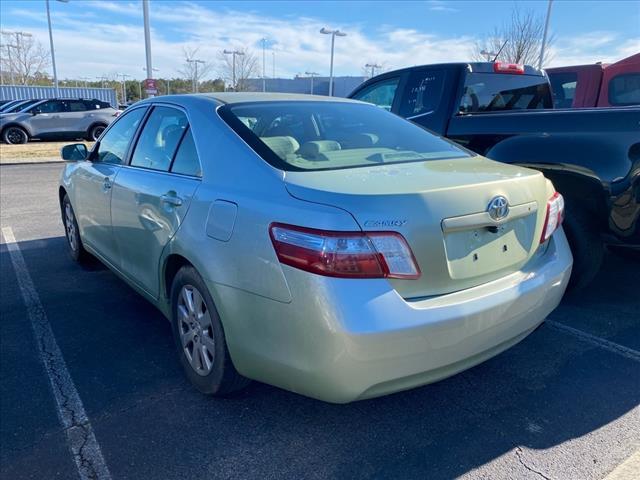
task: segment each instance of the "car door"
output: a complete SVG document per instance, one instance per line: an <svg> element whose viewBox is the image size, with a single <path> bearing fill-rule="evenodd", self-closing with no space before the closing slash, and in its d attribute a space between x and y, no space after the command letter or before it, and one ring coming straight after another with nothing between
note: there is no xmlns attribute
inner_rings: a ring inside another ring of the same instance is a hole
<svg viewBox="0 0 640 480"><path fill-rule="evenodd" d="M87 160L80 163L73 179L74 207L78 224L83 242L92 250L105 260L117 268L120 264L118 250L113 234L111 222L111 199L113 182L126 159L129 148L135 134L145 115L147 107L140 107L129 111L118 119L105 133L100 142L96 143Z"/></svg>
<svg viewBox="0 0 640 480"><path fill-rule="evenodd" d="M138 138L128 166L123 166L114 182L111 203L111 213L114 236L121 259L121 270L129 279L155 298L159 296L159 265L162 251L177 231L189 207L191 199L200 183L200 169L186 114L183 110L171 106L157 105L150 113Z"/></svg>
<svg viewBox="0 0 640 480"><path fill-rule="evenodd" d="M29 121L32 136L40 136L58 133L61 129L61 116L65 109L64 101L60 100L50 100L36 105L29 110L33 115Z"/></svg>
<svg viewBox="0 0 640 480"><path fill-rule="evenodd" d="M90 113L85 102L81 100L69 100L65 102L66 106L65 112L60 115L62 120L61 124L63 127L65 132L73 133L83 135L87 132L89 125L88 121Z"/></svg>

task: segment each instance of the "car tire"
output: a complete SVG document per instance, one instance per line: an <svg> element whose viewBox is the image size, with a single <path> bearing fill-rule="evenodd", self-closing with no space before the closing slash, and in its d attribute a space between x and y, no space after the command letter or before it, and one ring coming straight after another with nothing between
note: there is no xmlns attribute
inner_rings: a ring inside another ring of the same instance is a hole
<svg viewBox="0 0 640 480"><path fill-rule="evenodd" d="M174 339L180 362L190 382L202 393L214 396L225 396L237 391L249 384L250 380L240 375L235 369L228 350L222 324L209 291L198 272L192 266L185 266L180 269L173 280L171 294L172 327Z"/></svg>
<svg viewBox="0 0 640 480"><path fill-rule="evenodd" d="M96 142L100 136L104 131L107 127L104 125L93 125L95 126L91 127L88 133L87 140Z"/></svg>
<svg viewBox="0 0 640 480"><path fill-rule="evenodd" d="M84 249L80 235L79 230L74 211L68 196L65 194L62 203L62 219L65 230L65 234L71 257L78 263L85 263L89 258L88 252Z"/></svg>
<svg viewBox="0 0 640 480"><path fill-rule="evenodd" d="M582 210L567 208L566 217L564 223L564 228L573 256L573 267L568 289L572 291L577 291L585 287L594 279L600 268L603 260L604 252L604 245L595 225L590 221L588 213Z"/></svg>
<svg viewBox="0 0 640 480"><path fill-rule="evenodd" d="M29 137L28 133L22 128L18 126L9 126L3 130L2 135L2 139L5 143L10 144L24 144L28 143Z"/></svg>

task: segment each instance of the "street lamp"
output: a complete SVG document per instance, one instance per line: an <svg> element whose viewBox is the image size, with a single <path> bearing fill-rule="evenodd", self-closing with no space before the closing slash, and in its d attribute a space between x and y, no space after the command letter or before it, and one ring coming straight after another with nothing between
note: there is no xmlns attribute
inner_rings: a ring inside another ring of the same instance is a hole
<svg viewBox="0 0 640 480"><path fill-rule="evenodd" d="M143 12L144 33L145 41L146 70L148 79L152 78L153 72L151 57L151 44L150 37L149 14L149 0L142 0Z"/></svg>
<svg viewBox="0 0 640 480"><path fill-rule="evenodd" d="M372 64L367 63L366 65L365 63L365 68L371 68L371 77L372 79L375 75L375 69L377 68L381 68L383 67L374 63Z"/></svg>
<svg viewBox="0 0 640 480"><path fill-rule="evenodd" d="M492 58L496 58L497 57L499 53L491 52L488 51L483 49L480 52L481 55L485 55L487 58L487 62L490 62Z"/></svg>
<svg viewBox="0 0 640 480"><path fill-rule="evenodd" d="M125 106L127 101L126 92L126 77L130 77L130 75L122 73L123 74L116 74L117 76L121 76L122 78L122 93L123 103Z"/></svg>
<svg viewBox="0 0 640 480"><path fill-rule="evenodd" d="M549 25L552 5L552 0L548 0L548 5L543 36L541 46L538 69L542 69L544 60L548 29Z"/></svg>
<svg viewBox="0 0 640 480"><path fill-rule="evenodd" d="M59 91L59 87L57 75L57 71L55 59L55 54L53 37L51 20L50 11L50 7L49 0L46 0L46 11L47 15L50 44L54 82L56 97L60 98ZM56 0L62 3L68 3L69 0Z"/></svg>
<svg viewBox="0 0 640 480"><path fill-rule="evenodd" d="M262 38L261 40L262 44L262 91L266 93L266 75L265 71L266 55L265 51L266 47L266 38Z"/></svg>
<svg viewBox="0 0 640 480"><path fill-rule="evenodd" d="M311 81L311 85L310 94L313 95L314 93L314 77L319 75L318 73L314 72L305 72L305 75L307 75L310 77Z"/></svg>
<svg viewBox="0 0 640 480"><path fill-rule="evenodd" d="M324 27L320 31L321 34L331 35L331 45L330 68L329 91L329 96L333 96L333 71L334 53L335 37L340 36L342 37L347 35L347 34L338 30L331 30Z"/></svg>
<svg viewBox="0 0 640 480"><path fill-rule="evenodd" d="M244 52L236 50L231 50L233 51L227 50L226 49L222 52L226 55L232 55L232 83L234 91L238 90L237 89L236 82L236 56L243 56Z"/></svg>
<svg viewBox="0 0 640 480"><path fill-rule="evenodd" d="M9 31L1 30L0 32L4 35L11 35L15 36L16 41L15 45L10 44L6 44L9 64L10 68L10 73L11 83L15 85L15 80L13 68L13 64L11 60L10 48L17 50L17 56L20 52L20 43L22 38L27 37L32 37L31 33L20 31Z"/></svg>
<svg viewBox="0 0 640 480"><path fill-rule="evenodd" d="M192 80L193 81L193 85L192 89L194 93L198 93L198 65L199 63L203 64L206 63L202 60L196 59L187 59L188 64L189 63L193 63L195 65L194 76Z"/></svg>

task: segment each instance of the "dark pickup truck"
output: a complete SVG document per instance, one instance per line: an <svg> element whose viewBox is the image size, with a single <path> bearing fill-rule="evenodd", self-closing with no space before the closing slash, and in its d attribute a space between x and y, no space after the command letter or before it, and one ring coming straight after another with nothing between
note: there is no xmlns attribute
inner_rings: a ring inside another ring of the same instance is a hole
<svg viewBox="0 0 640 480"><path fill-rule="evenodd" d="M518 164L542 171L563 195L567 206L564 227L574 255L574 266L571 283L574 288L585 286L595 275L601 264L605 245L610 245L636 258L640 250L640 107L584 109L554 109L549 80L543 72L527 66L497 63L452 63L413 67L385 73L368 80L351 93L349 97L376 104L487 157L501 162Z"/></svg>

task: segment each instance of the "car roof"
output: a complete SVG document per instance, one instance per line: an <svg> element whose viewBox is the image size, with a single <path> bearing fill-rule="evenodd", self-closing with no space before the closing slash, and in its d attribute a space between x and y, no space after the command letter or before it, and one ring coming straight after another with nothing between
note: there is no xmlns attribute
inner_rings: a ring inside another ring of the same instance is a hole
<svg viewBox="0 0 640 480"><path fill-rule="evenodd" d="M480 73L494 73L494 62L451 62L449 63L430 64L416 65L386 72L372 78L378 78L398 75L409 71L418 70L426 68L469 68L471 72ZM525 75L529 75L544 76L544 73L540 70L528 65L524 65ZM495 62L498 63L506 63L504 62Z"/></svg>
<svg viewBox="0 0 640 480"><path fill-rule="evenodd" d="M340 97L332 97L316 95L279 93L259 92L214 92L212 93L189 94L162 96L147 99L135 103L144 103L170 101L179 104L187 104L193 101L204 100L212 100L219 104L257 103L258 102L280 102L285 101L300 102L305 101L352 103L363 103L359 101Z"/></svg>

